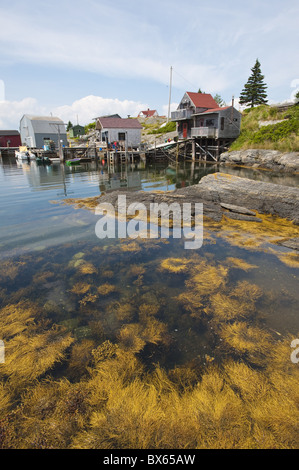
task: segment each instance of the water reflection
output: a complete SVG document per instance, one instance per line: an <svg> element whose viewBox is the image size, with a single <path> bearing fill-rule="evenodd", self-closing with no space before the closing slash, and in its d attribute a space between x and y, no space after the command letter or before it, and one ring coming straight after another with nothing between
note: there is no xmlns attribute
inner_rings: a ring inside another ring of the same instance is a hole
<svg viewBox="0 0 299 470"><path fill-rule="evenodd" d="M161 163L146 164L142 162L131 164L119 164L112 167L99 161L90 162L70 167L55 161L51 166L39 165L34 162L19 163L10 158L3 159L0 168L3 176L7 175L14 185L13 178L21 174L25 175L29 188L34 191L56 190L58 196L63 198L75 194L88 195L92 196L104 192L123 189L137 190L172 190L196 184L205 176L219 171L225 173L245 178L290 186L299 186L299 175L292 175L252 169L225 166L214 163L184 161L170 164L166 162Z"/></svg>

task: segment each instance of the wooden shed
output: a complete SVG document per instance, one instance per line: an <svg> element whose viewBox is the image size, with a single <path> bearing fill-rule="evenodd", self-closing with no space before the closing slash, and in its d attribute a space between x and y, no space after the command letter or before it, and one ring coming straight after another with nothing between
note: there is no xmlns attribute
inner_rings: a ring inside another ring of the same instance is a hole
<svg viewBox="0 0 299 470"><path fill-rule="evenodd" d="M16 130L0 130L0 147L17 147L21 146L21 140L20 133Z"/></svg>
<svg viewBox="0 0 299 470"><path fill-rule="evenodd" d="M46 143L52 140L55 144L56 148L59 148L59 141L64 146L68 146L67 136L66 132L65 125L60 118L51 116L39 116L25 115L21 118L20 125L20 131L22 143L30 148L37 148L42 149Z"/></svg>
<svg viewBox="0 0 299 470"><path fill-rule="evenodd" d="M84 126L76 125L71 128L70 128L69 132L69 136L70 138L79 137L85 135L85 130Z"/></svg>
<svg viewBox="0 0 299 470"><path fill-rule="evenodd" d="M141 141L141 134L142 126L136 118L130 118L98 117L96 120L96 128L100 133L100 140L108 145L108 146L113 145L122 149L130 148L135 149L139 148Z"/></svg>

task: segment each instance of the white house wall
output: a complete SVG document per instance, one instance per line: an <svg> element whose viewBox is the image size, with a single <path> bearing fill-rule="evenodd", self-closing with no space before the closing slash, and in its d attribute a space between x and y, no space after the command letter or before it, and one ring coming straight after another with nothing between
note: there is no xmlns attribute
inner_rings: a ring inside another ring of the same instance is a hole
<svg viewBox="0 0 299 470"><path fill-rule="evenodd" d="M127 137L127 143L128 147L135 147L140 145L141 141L141 129L123 129L119 128L115 129L111 129L103 128L101 131L102 134L108 132L108 139L109 143L113 143L114 141L119 142L119 134L121 133L125 133Z"/></svg>

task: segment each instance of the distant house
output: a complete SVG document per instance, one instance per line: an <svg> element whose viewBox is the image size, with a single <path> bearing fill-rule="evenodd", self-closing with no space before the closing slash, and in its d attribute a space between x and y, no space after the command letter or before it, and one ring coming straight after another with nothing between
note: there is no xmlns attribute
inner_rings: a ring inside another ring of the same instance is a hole
<svg viewBox="0 0 299 470"><path fill-rule="evenodd" d="M22 143L31 148L42 148L52 140L55 144L56 148L59 148L58 141L60 140L63 146L68 146L67 136L65 126L62 120L58 117L46 116L34 116L25 114L20 121L20 131Z"/></svg>
<svg viewBox="0 0 299 470"><path fill-rule="evenodd" d="M108 145L112 144L113 145L116 143L117 146L124 148L136 148L140 146L141 140L141 134L142 126L137 119L130 118L108 117L100 117L96 119L96 128L100 134L100 140Z"/></svg>
<svg viewBox="0 0 299 470"><path fill-rule="evenodd" d="M21 146L21 140L20 133L16 130L0 130L0 147L17 147Z"/></svg>
<svg viewBox="0 0 299 470"><path fill-rule="evenodd" d="M138 117L142 117L146 118L151 117L158 117L158 112L156 110L152 110L148 109L144 111L140 111L140 114L139 112Z"/></svg>
<svg viewBox="0 0 299 470"><path fill-rule="evenodd" d="M171 120L177 122L178 139L199 138L226 139L234 139L238 137L240 133L241 113L232 106L220 107L210 94L200 93L186 92L183 97L176 111L171 113Z"/></svg>
<svg viewBox="0 0 299 470"><path fill-rule="evenodd" d="M102 118L117 118L121 119L121 116L118 114L114 114L110 115L106 115L100 117Z"/></svg>
<svg viewBox="0 0 299 470"><path fill-rule="evenodd" d="M69 132L69 136L70 138L79 137L83 135L85 135L85 129L84 127L79 125L76 125L71 128L70 128Z"/></svg>

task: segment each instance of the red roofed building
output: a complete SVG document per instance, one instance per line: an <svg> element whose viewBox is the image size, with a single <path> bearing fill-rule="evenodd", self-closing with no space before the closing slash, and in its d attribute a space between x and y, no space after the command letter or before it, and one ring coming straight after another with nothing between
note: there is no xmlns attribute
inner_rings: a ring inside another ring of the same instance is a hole
<svg viewBox="0 0 299 470"><path fill-rule="evenodd" d="M145 111L141 111L138 115L138 117L142 117L146 118L151 117L158 117L158 114L156 110L151 110L149 109Z"/></svg>
<svg viewBox="0 0 299 470"><path fill-rule="evenodd" d="M200 110L212 108L217 108L218 106L217 102L214 100L211 94L201 93L190 92L186 92L181 102L183 101L184 103L189 102L196 110ZM186 98L185 96L186 94L187 96Z"/></svg>
<svg viewBox="0 0 299 470"><path fill-rule="evenodd" d="M241 113L232 106L220 107L211 94L202 93L186 92L183 97L176 111L171 113L171 120L177 122L178 139L201 138L224 139L234 139L238 137L240 133Z"/></svg>

